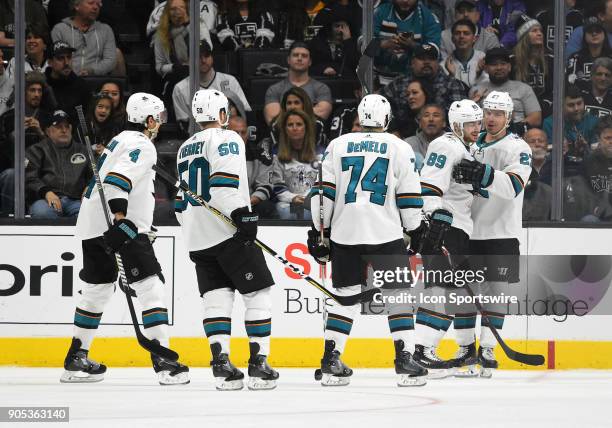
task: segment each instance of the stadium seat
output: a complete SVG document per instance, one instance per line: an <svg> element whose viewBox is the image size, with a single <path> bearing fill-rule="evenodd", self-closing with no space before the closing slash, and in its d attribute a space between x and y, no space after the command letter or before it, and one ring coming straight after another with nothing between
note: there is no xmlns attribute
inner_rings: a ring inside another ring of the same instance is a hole
<svg viewBox="0 0 612 428"><path fill-rule="evenodd" d="M248 80L249 83L248 88L248 99L251 106L253 110L262 109L265 103L265 95L268 87L281 80L283 78L255 77Z"/></svg>
<svg viewBox="0 0 612 428"><path fill-rule="evenodd" d="M240 49L238 52L238 62L240 73L240 82L246 82L250 78L254 76L259 65L263 63L273 63L287 68L287 59L288 51L280 49Z"/></svg>

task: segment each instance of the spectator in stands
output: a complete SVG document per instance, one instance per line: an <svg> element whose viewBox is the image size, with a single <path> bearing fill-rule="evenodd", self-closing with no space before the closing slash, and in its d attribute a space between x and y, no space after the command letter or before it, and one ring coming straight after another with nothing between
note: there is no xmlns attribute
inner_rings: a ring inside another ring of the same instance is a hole
<svg viewBox="0 0 612 428"><path fill-rule="evenodd" d="M411 113L411 109L406 95L408 84L416 78L428 83L433 89L433 102L442 106L447 110L454 101L459 101L467 97L467 89L464 83L446 74L440 69L439 60L439 53L436 45L426 44L417 48L411 61L411 69L406 76L399 76L382 89L382 93L390 102L394 116L398 118L410 117Z"/></svg>
<svg viewBox="0 0 612 428"><path fill-rule="evenodd" d="M543 221L550 220L551 214L552 189L550 185L539 180L539 172L546 161L548 144L547 136L545 132L538 128L531 128L525 133L523 137L532 150L532 173L525 187L525 191L523 207L523 221Z"/></svg>
<svg viewBox="0 0 612 428"><path fill-rule="evenodd" d="M13 92L13 78L12 80L6 71L5 66L4 55L2 49L0 49L0 116L9 108L9 101Z"/></svg>
<svg viewBox="0 0 612 428"><path fill-rule="evenodd" d="M607 39L609 47L612 47L612 0L589 0L591 13L585 15L588 17L595 17L602 25L607 35L606 39ZM575 53L581 50L583 44L585 27L582 26L575 29L572 34L567 43L565 51L565 59L566 61ZM588 23L592 23L593 21L587 19Z"/></svg>
<svg viewBox="0 0 612 428"><path fill-rule="evenodd" d="M25 74L34 71L44 72L48 66L47 59L47 48L50 44L50 38L48 33L44 29L45 27L37 24L33 24L26 29L26 39L25 50L26 56L24 64ZM10 61L7 70L8 75L12 78L15 72L15 56Z"/></svg>
<svg viewBox="0 0 612 428"><path fill-rule="evenodd" d="M419 129L416 134L405 139L406 142L410 144L415 154L416 160L416 166L419 171L422 167L423 163L429 144L435 139L443 135L446 127L445 111L442 106L435 104L426 104L421 110L418 116Z"/></svg>
<svg viewBox="0 0 612 428"><path fill-rule="evenodd" d="M117 81L111 80L103 83L99 88L98 93L110 96L113 102L111 119L120 130L125 129L127 122L127 116L122 85Z"/></svg>
<svg viewBox="0 0 612 428"><path fill-rule="evenodd" d="M231 75L219 72L214 69L214 63L211 46L204 40L200 41L199 83L201 89L215 89L224 93L236 106L239 111L251 111L251 108L240 85L235 77ZM172 96L175 114L177 121L181 122L184 130L191 116L191 97L189 89L189 78L187 77L175 85Z"/></svg>
<svg viewBox="0 0 612 428"><path fill-rule="evenodd" d="M45 72L47 82L53 90L59 109L69 114L75 123L76 115L75 106L80 105L85 107L89 104L90 98L90 91L85 81L74 73L72 69L73 57L74 48L62 41L58 41L53 44L50 56L48 61L49 65Z"/></svg>
<svg viewBox="0 0 612 428"><path fill-rule="evenodd" d="M514 109L512 126L512 130L520 135L522 135L527 127L540 127L542 124L542 117L541 108L537 98L532 88L525 83L515 80L510 80L511 64L510 52L504 48L494 48L486 53L485 62L485 69L489 76L489 82L474 86L470 92L470 98L477 102L483 100L490 91L499 91L509 93L513 100L514 104Z"/></svg>
<svg viewBox="0 0 612 428"><path fill-rule="evenodd" d="M168 105L175 85L189 75L189 9L187 0L169 0L166 4L160 19L159 27L153 38L153 42L155 57L155 68L157 73L162 79L162 98Z"/></svg>
<svg viewBox="0 0 612 428"><path fill-rule="evenodd" d="M374 11L374 37L381 39L381 51L374 61L381 76L381 82L387 82L394 77L407 72L411 59L419 46L426 44L440 45L441 28L437 19L429 9L417 0L393 0L387 3L383 3Z"/></svg>
<svg viewBox="0 0 612 428"><path fill-rule="evenodd" d="M274 191L278 200L276 207L281 219L311 219L310 211L304 209L304 200L317 178L318 172L313 163L317 157L314 136L314 127L309 117L303 112L299 110L290 110L280 119L280 141L278 153L274 156L272 177L271 181L274 187Z"/></svg>
<svg viewBox="0 0 612 428"><path fill-rule="evenodd" d="M477 6L481 15L480 20L480 24L486 31L493 32L498 38L502 46L508 49L512 49L516 43L516 33L514 21L515 13L526 13L525 3L521 0L479 0Z"/></svg>
<svg viewBox="0 0 612 428"><path fill-rule="evenodd" d="M468 19L476 26L475 37L475 42L474 49L482 52L486 52L490 49L500 46L499 40L494 32L484 30L480 25L480 12L476 5L478 0L460 0L455 3L454 20L446 26L449 27L456 21ZM452 40L452 28L448 28L441 33L441 53L444 60L455 51L455 46Z"/></svg>
<svg viewBox="0 0 612 428"><path fill-rule="evenodd" d="M488 81L488 76L484 69L484 63L485 53L475 49L476 35L476 27L470 20L462 19L454 23L452 27L452 39L455 49L441 64L442 69L450 75L466 84L469 87Z"/></svg>
<svg viewBox="0 0 612 428"><path fill-rule="evenodd" d="M612 59L608 57L601 57L594 60L591 72L591 82L589 90L583 92L583 96L587 112L594 116L599 118L612 115Z"/></svg>
<svg viewBox="0 0 612 428"><path fill-rule="evenodd" d="M351 33L356 40L361 35L362 21L362 8L360 4L357 0L330 0L326 2L326 7L330 10L333 15L343 17L348 25ZM379 0L374 0L373 8L376 8Z"/></svg>
<svg viewBox="0 0 612 428"><path fill-rule="evenodd" d="M244 118L237 116L230 116L228 128L234 131L240 135L245 145L246 151L247 175L249 182L249 186L251 205L254 211L258 213L262 218L272 218L277 217L275 205L270 201L273 196L273 189L270 181L270 177L272 169L272 156L265 148L257 144L254 139L249 139L248 125Z"/></svg>
<svg viewBox="0 0 612 428"><path fill-rule="evenodd" d="M15 40L14 27L15 17L14 12L15 0L0 0L0 47L15 47ZM43 6L38 2L34 0L25 0L25 10L26 26L36 24L44 28L42 30L48 33L47 17ZM16 0L20 2L24 0Z"/></svg>
<svg viewBox="0 0 612 428"><path fill-rule="evenodd" d="M406 116L395 116L392 120L389 126L389 132L393 132L403 138L414 135L417 131L419 126L418 119L421 111L425 105L434 102L434 91L429 81L419 78L415 78L407 84L405 96L407 100L408 108Z"/></svg>
<svg viewBox="0 0 612 428"><path fill-rule="evenodd" d="M313 39L328 21L328 15L331 11L326 6L324 2L319 0L294 0L289 2L282 2L284 7L286 8L280 23L278 33L279 42L282 38L282 47L289 48L296 42L308 42Z"/></svg>
<svg viewBox="0 0 612 428"><path fill-rule="evenodd" d="M567 155L578 163L583 161L584 157L594 148L597 141L596 128L598 122L597 118L586 112L585 105L582 92L575 86L571 85L566 88L563 107L564 125L564 144L568 144ZM553 118L552 115L545 119L543 127L548 137L548 141L553 141L552 137L553 129Z"/></svg>
<svg viewBox="0 0 612 428"><path fill-rule="evenodd" d="M114 137L124 129L118 127L112 119L113 109L113 101L111 97L105 94L96 94L93 98L88 110L86 118L91 134L91 143L95 145L95 151L98 156L102 154L103 150L112 139Z"/></svg>
<svg viewBox="0 0 612 428"><path fill-rule="evenodd" d="M31 72L26 75L25 82L25 117L24 122L26 148L34 144L45 138L44 127L50 121L51 113L56 105L55 99L49 89L44 74L37 72Z"/></svg>
<svg viewBox="0 0 612 428"><path fill-rule="evenodd" d="M600 121L597 131L598 137L598 147L585 159L584 168L586 179L599 203L600 208L596 213L598 219L605 221L612 221L612 120L612 116L607 116Z"/></svg>
<svg viewBox="0 0 612 428"><path fill-rule="evenodd" d="M76 74L81 76L100 75L107 75L114 71L117 65L117 51L114 33L109 25L97 21L100 12L101 0L74 0L73 4L74 14L73 18L65 18L53 28L51 35L54 42L63 41L76 50L73 56L73 69Z"/></svg>
<svg viewBox="0 0 612 428"><path fill-rule="evenodd" d="M87 161L86 148L81 144L76 143L72 137L72 127L69 114L57 109L53 114L49 125L46 130L47 138L29 148L26 152L27 164L25 173L26 177L25 183L27 192L33 195L35 200L29 209L33 218L43 218L76 217L80 208L80 201L91 174L89 165Z"/></svg>
<svg viewBox="0 0 612 428"><path fill-rule="evenodd" d="M334 109L327 122L326 134L329 141L347 133L352 132L354 120L356 116L358 104L362 97L362 89L359 81L355 79L353 86L353 99L342 103L337 103L334 105ZM372 89L373 92L377 92L380 88L375 85ZM377 79L374 79L374 84L377 84Z"/></svg>
<svg viewBox="0 0 612 428"><path fill-rule="evenodd" d="M212 41L210 33L214 31L217 23L218 9L217 5L214 1L208 0L200 0L200 14L199 18L200 36L200 40L207 40L212 45ZM162 17L167 7L167 1L162 1L154 8L150 15L146 28L146 33L148 37L154 36L162 21ZM189 9L187 7L187 14L189 13Z"/></svg>
<svg viewBox="0 0 612 428"><path fill-rule="evenodd" d="M536 14L534 15L541 24L544 32L545 45L549 51L553 52L556 32L554 18L555 7L560 7L555 5L555 0L546 0L546 6ZM566 9L566 25L564 33L564 41L567 43L575 29L583 25L583 15L581 11L575 8L576 6L576 0L565 0Z"/></svg>
<svg viewBox="0 0 612 428"><path fill-rule="evenodd" d="M526 15L521 15L517 22L517 38L518 42L514 48L512 58L513 62L512 71L512 79L526 83L532 88L537 97L541 107L543 116L548 116L552 111L553 81L554 59L552 55L546 52L543 30L541 24L535 19L531 18Z"/></svg>
<svg viewBox="0 0 612 428"><path fill-rule="evenodd" d="M277 121L284 116L282 115L290 110L300 110L309 116L310 120L314 125L315 144L317 148L321 148L327 146L328 140L323 121L317 118L314 112L311 100L305 90L300 87L295 86L290 88L283 95L281 101L281 113L273 121L271 125L271 130L270 134L272 146L270 148L271 152L277 149L279 143L280 131Z"/></svg>
<svg viewBox="0 0 612 428"><path fill-rule="evenodd" d="M590 85L592 65L594 60L601 57L612 57L612 49L607 40L607 36L603 26L597 18L592 17L585 21L582 44L581 49L570 56L567 65L566 74L569 82L577 85L582 89L587 89Z"/></svg>
<svg viewBox="0 0 612 428"><path fill-rule="evenodd" d="M316 116L324 120L328 118L332 109L332 100L330 88L325 84L313 79L309 75L309 69L312 63L308 46L302 42L295 42L290 48L287 60L289 69L287 78L277 83L272 85L267 89L265 97L264 116L267 124L270 125L274 119L278 116L281 111L281 103L282 97L287 90L294 86L301 87L309 96L313 104L313 109Z"/></svg>
<svg viewBox="0 0 612 428"><path fill-rule="evenodd" d="M245 0L222 0L220 4L218 19L218 23L216 27L216 36L223 50L228 51L235 51L241 48L270 48L274 42L275 34L275 25L272 13L265 9L257 6L262 3Z"/></svg>
<svg viewBox="0 0 612 428"><path fill-rule="evenodd" d="M312 57L312 66L311 70L314 75L336 76L336 77L352 79L356 78L355 72L360 54L358 51L356 37L353 37L348 23L344 17L333 14L330 14L329 22L325 26L309 43L310 50Z"/></svg>

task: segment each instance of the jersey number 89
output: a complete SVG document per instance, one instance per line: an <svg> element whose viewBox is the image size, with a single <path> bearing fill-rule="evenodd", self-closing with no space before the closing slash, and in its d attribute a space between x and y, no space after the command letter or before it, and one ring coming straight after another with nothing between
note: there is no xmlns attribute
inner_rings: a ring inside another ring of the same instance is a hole
<svg viewBox="0 0 612 428"><path fill-rule="evenodd" d="M345 204L356 202L357 196L356 189L359 182L361 182L361 189L365 192L371 192L369 200L373 203L379 205L384 205L388 186L386 185L386 181L389 159L378 157L362 178L361 177L364 166L364 156L350 156L342 158L342 171L347 171L352 167L350 179L345 196Z"/></svg>

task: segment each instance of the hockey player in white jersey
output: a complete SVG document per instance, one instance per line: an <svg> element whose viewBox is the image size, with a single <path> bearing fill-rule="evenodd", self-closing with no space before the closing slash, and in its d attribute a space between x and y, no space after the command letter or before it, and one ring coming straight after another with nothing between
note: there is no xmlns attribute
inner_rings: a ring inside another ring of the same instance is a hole
<svg viewBox="0 0 612 428"><path fill-rule="evenodd" d="M339 295L355 295L366 282L365 273L368 263L378 270L381 260L400 259L403 267L409 266L404 233L419 227L422 203L419 178L416 168L414 152L408 144L391 134L385 132L391 118L391 110L388 101L380 95L366 95L358 106L359 119L364 132L346 134L335 139L329 144L322 160L322 176L310 192L313 196L318 193L320 185L323 189L324 225L325 239L321 242L318 221L308 233L308 247L311 255L321 264L331 259L333 285ZM360 305L341 306L328 299L326 303L325 345L321 368L323 385L348 385L352 371L340 359ZM415 363L412 358L414 325L412 311L400 305L388 305L388 320L396 351L395 366L399 386L419 386L425 384L427 371ZM311 197L312 212L318 212L320 204L317 197Z"/></svg>
<svg viewBox="0 0 612 428"><path fill-rule="evenodd" d="M229 226L180 190L175 201L176 216L182 228L190 258L195 264L198 285L203 305L203 327L210 344L212 356L211 366L218 390L234 390L243 388L244 374L229 361L232 315L235 291L241 293L245 308L245 327L249 338L250 356L248 368L249 380L247 385L251 389L273 389L279 376L267 363L270 347L271 319L271 287L274 282L260 248L253 244L257 233L258 215L251 212L245 148L242 138L234 131L224 129L229 121L229 107L227 98L218 90L199 90L192 99L192 115L202 130L184 142L177 152L177 164L179 179L185 181L193 191L200 195L211 205L233 220L237 228Z"/></svg>
<svg viewBox="0 0 612 428"><path fill-rule="evenodd" d="M471 207L473 200L472 185L455 183L452 176L453 168L464 159L473 160L470 150L470 145L476 142L481 130L483 114L481 108L471 100L454 101L449 110L448 120L451 130L429 144L421 174L421 190L424 203L423 210L426 219L416 231L412 232L411 250L422 254L425 271L443 271L452 268L442 252L442 245L450 252L453 267L460 268L464 264L469 253L469 240L473 227L471 215ZM445 310L444 305L427 304L423 303L417 310L415 330L417 334L418 342L415 346L414 359L429 371L428 378L442 378L452 373L451 361L443 361L436 355L436 348L453 320L453 311ZM455 284L438 283L429 281L423 294L433 295L445 292L441 287L454 287Z"/></svg>
<svg viewBox="0 0 612 428"><path fill-rule="evenodd" d="M507 92L491 91L483 102L485 130L471 149L475 160L464 160L454 169L453 176L457 182L471 184L476 195L472 207L473 230L470 242L470 269L484 271L486 280L481 291L493 295L505 290L509 283L519 282L519 241L522 225L523 190L531 173L531 150L527 143L518 136L507 131L512 118L513 100ZM487 316L482 318L479 349L477 359L482 377L490 377L497 364L493 351L496 341L487 325L486 318L498 331L503 328L505 305L482 304ZM460 328L456 330L457 343L460 347L454 363L458 367L467 367L466 375L478 375L473 362L476 354L475 343L475 331L476 315L475 308L472 317L455 318L455 325L460 321Z"/></svg>
<svg viewBox="0 0 612 428"><path fill-rule="evenodd" d="M95 382L103 379L107 367L88 358L88 351L101 319L104 309L114 292L118 272L114 252L118 252L122 257L128 284L135 294L142 309L142 320L145 336L168 348L168 318L162 272L150 240L154 210L153 183L155 176L152 166L156 163L157 155L152 141L166 118L166 113L162 100L152 95L138 92L129 98L126 109L130 130L123 131L112 139L98 160L98 169L109 210L114 216L114 225L107 229L99 193L92 180L85 192L76 225L76 236L82 240L83 267L79 275L82 282L81 295L74 316L74 336L64 364L65 371L61 378L61 382ZM188 368L178 362L168 361L152 354L152 362L160 384L164 385L189 383Z"/></svg>

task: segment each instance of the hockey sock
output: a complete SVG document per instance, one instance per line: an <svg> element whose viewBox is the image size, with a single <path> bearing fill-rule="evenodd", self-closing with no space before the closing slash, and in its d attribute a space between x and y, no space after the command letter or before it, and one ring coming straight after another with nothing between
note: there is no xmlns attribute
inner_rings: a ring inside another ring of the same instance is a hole
<svg viewBox="0 0 612 428"><path fill-rule="evenodd" d="M488 320L498 331L502 329L505 317L505 315L503 314L487 311L485 311L486 318L485 316L481 316L481 323L480 346L485 347L493 348L497 344L497 340L495 339L487 321Z"/></svg>
<svg viewBox="0 0 612 428"><path fill-rule="evenodd" d="M114 292L115 285L113 283L93 284L83 282L81 291L80 292L81 296L75 311L74 322L74 337L81 340L82 345L82 349L89 350L92 341L99 325L104 309Z"/></svg>
<svg viewBox="0 0 612 428"><path fill-rule="evenodd" d="M259 346L258 354L269 356L270 348L271 320L271 298L270 287L243 295L243 299L245 306L245 326L247 334L251 343L257 343Z"/></svg>
<svg viewBox="0 0 612 428"><path fill-rule="evenodd" d="M221 288L206 292L203 296L203 311L204 315L203 324L204 330L210 344L217 343L221 346L221 353L229 355L230 349L231 323L231 316L234 299L234 291L229 288Z"/></svg>
<svg viewBox="0 0 612 428"><path fill-rule="evenodd" d="M324 336L325 340L333 340L335 343L335 349L341 353L344 351L345 345L352 328L353 320L360 307L359 303L352 306L343 306L339 304L331 299L326 299L326 315L325 332ZM361 291L361 285L356 285L340 288L336 288L336 294L343 296L349 296L357 294Z"/></svg>
<svg viewBox="0 0 612 428"><path fill-rule="evenodd" d="M130 286L135 292L138 300L142 309L142 319L144 330L144 334L150 339L157 339L162 346L168 347L168 312L165 304L163 283L157 275L152 275L140 281L130 284Z"/></svg>
<svg viewBox="0 0 612 428"><path fill-rule="evenodd" d="M392 315L388 315L388 322L392 338L394 342L400 340L402 340L404 344L404 351L414 352L414 323L413 314L404 312L405 313L397 313Z"/></svg>
<svg viewBox="0 0 612 428"><path fill-rule="evenodd" d="M428 347L437 347L440 341L447 331L453 320L453 316L419 307L417 311L416 320L416 328L418 339L418 343Z"/></svg>
<svg viewBox="0 0 612 428"><path fill-rule="evenodd" d="M459 313L455 314L454 322L454 326L456 338L456 341L459 346L466 346L470 344L475 342L475 329L477 313L475 312L468 313Z"/></svg>

